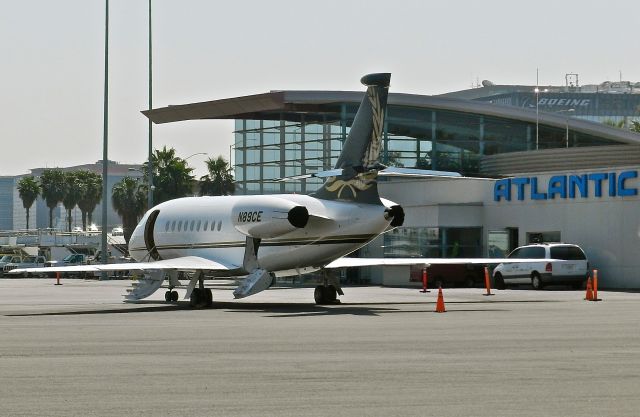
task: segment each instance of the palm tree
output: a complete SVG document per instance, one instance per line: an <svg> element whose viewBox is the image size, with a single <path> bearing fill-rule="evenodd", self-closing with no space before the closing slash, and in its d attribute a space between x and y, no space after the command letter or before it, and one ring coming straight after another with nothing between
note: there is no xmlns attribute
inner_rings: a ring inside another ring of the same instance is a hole
<svg viewBox="0 0 640 417"><path fill-rule="evenodd" d="M190 173L194 170L188 167L186 160L175 156L175 148L167 149L166 146L161 150L156 149L152 155L153 170L154 198L154 202L158 204L165 201L186 196L192 193L192 187L194 180L194 176ZM143 172L148 172L147 163L143 164Z"/></svg>
<svg viewBox="0 0 640 417"><path fill-rule="evenodd" d="M112 203L114 208L122 219L124 236L127 244L139 219L144 213L147 197L146 186L137 179L127 176L113 186L112 193Z"/></svg>
<svg viewBox="0 0 640 417"><path fill-rule="evenodd" d="M82 171L77 171L76 174L80 182L82 191L80 198L77 203L82 213L82 220L83 230L87 230L87 223L92 223L92 214L98 204L100 203L102 195L102 176L93 172L84 170Z"/></svg>
<svg viewBox="0 0 640 417"><path fill-rule="evenodd" d="M640 121L634 121L636 120L632 121L631 122L632 126L631 124L630 130L637 133L640 133Z"/></svg>
<svg viewBox="0 0 640 417"><path fill-rule="evenodd" d="M26 229L29 229L29 225L30 209L40 193L40 186L37 180L32 176L29 176L21 178L17 185L18 192L23 204L23 206L26 210Z"/></svg>
<svg viewBox="0 0 640 417"><path fill-rule="evenodd" d="M40 184L42 197L43 197L49 210L49 228L53 228L53 211L60 201L61 202L65 194L65 177L63 171L59 169L45 169L40 176Z"/></svg>
<svg viewBox="0 0 640 417"><path fill-rule="evenodd" d="M83 193L83 185L76 172L66 172L64 175L64 195L62 199L62 202L67 212L67 223L68 227L67 231L71 233L72 217L72 211L76 206Z"/></svg>
<svg viewBox="0 0 640 417"><path fill-rule="evenodd" d="M228 162L221 156L219 156L215 159L210 158L205 161L209 174L201 177L200 180L200 195L231 195L235 190L234 178L232 174L232 170L229 166Z"/></svg>

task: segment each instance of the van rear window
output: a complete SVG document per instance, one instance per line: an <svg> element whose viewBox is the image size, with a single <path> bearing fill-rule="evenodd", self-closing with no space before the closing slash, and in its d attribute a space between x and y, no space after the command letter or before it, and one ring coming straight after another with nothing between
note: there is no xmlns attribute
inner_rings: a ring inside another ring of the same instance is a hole
<svg viewBox="0 0 640 417"><path fill-rule="evenodd" d="M559 246L555 247L550 247L550 257L554 259L567 260L584 260L586 259L585 255L580 248L573 246Z"/></svg>

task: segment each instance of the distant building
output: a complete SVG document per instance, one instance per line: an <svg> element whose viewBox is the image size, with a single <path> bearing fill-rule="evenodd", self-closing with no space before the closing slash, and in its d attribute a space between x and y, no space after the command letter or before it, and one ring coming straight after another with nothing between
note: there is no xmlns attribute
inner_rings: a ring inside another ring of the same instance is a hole
<svg viewBox="0 0 640 417"><path fill-rule="evenodd" d="M110 191L116 183L120 181L126 176L137 178L143 177L140 164L121 164L113 161L109 161L109 171L107 187ZM48 207L43 199L39 198L36 204L37 208L37 228L46 228L49 226L48 221ZM58 167L65 172L69 172L83 170L90 171L102 175L102 160L95 163L68 167ZM60 229L64 229L66 213L61 203L54 211L54 227ZM112 206L111 201L109 201L107 223L108 230L122 223L120 218ZM92 217L92 221L99 226L102 224L102 201L94 211ZM81 226L81 214L80 210L76 208L72 214L74 226ZM31 170L31 174L38 177L47 168L36 168ZM108 193L110 200L111 192Z"/></svg>
<svg viewBox="0 0 640 417"><path fill-rule="evenodd" d="M26 228L26 211L23 206L17 190L17 184L25 175L0 177L0 230L20 230ZM110 160L107 187L110 189L125 176L139 178L143 176L141 164L120 164ZM30 228L49 228L49 210L44 200L40 196L32 207L30 213ZM53 213L53 227L64 231L66 225L66 212L62 204L58 204ZM66 172L82 170L87 170L102 175L102 160L92 164L88 164L69 167L55 167ZM121 224L121 220L109 201L107 224L109 229ZM100 203L93 212L92 221L99 226L102 224L102 203ZM77 208L72 211L72 226L82 226L81 211ZM31 170L31 175L39 177L46 168L36 168Z"/></svg>
<svg viewBox="0 0 640 417"><path fill-rule="evenodd" d="M629 127L631 120L640 120L640 82L622 81L615 82L607 81L600 84L580 85L577 74L566 74L565 86L497 85L485 79L478 88L474 88L442 94L436 97L442 97L486 102L497 105L536 109L536 103L539 112L559 113L564 116L583 119L601 123L618 124L622 127Z"/></svg>

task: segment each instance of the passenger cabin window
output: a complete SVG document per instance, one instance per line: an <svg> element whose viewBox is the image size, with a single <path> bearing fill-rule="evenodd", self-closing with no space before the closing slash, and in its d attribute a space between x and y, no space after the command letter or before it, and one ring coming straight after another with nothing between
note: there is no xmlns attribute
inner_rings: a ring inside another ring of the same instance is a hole
<svg viewBox="0 0 640 417"><path fill-rule="evenodd" d="M215 221L212 221L210 229L212 231L214 231L215 225Z"/></svg>
<svg viewBox="0 0 640 417"><path fill-rule="evenodd" d="M194 231L195 225L195 220L192 220L190 224L190 231Z"/></svg>
<svg viewBox="0 0 640 417"><path fill-rule="evenodd" d="M165 232L168 232L170 227L170 221L167 221L165 224Z"/></svg>
<svg viewBox="0 0 640 417"><path fill-rule="evenodd" d="M182 224L183 222L181 219L178 223L177 230L179 232L180 232L182 228Z"/></svg>
<svg viewBox="0 0 640 417"><path fill-rule="evenodd" d="M220 231L221 229L221 220L218 221L217 230Z"/></svg>
<svg viewBox="0 0 640 417"><path fill-rule="evenodd" d="M205 220L203 227L203 231L207 231L208 229L208 224L209 224L208 220Z"/></svg>
<svg viewBox="0 0 640 417"><path fill-rule="evenodd" d="M201 225L201 220L198 220L196 227L196 231L198 231L199 233Z"/></svg>
<svg viewBox="0 0 640 417"><path fill-rule="evenodd" d="M175 220L173 221L172 222L171 227L171 231L174 232L176 227L176 220Z"/></svg>

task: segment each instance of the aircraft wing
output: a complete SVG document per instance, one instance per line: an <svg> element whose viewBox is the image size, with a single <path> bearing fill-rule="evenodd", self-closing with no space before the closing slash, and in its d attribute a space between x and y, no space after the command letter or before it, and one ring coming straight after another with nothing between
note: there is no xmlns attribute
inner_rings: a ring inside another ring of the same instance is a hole
<svg viewBox="0 0 640 417"><path fill-rule="evenodd" d="M89 272L112 271L141 270L208 270L227 271L236 269L240 266L232 265L227 265L201 257L195 256L185 256L176 258L163 260L152 262L106 264L97 264L70 266L59 266L36 268L22 268L9 271L10 274L31 273L56 272Z"/></svg>
<svg viewBox="0 0 640 417"><path fill-rule="evenodd" d="M504 263L546 262L551 261L548 259L520 259L498 258L354 258L345 257L335 260L324 267L330 269L349 267L374 266L413 265L426 265L426 266L438 264L466 264L489 265Z"/></svg>

